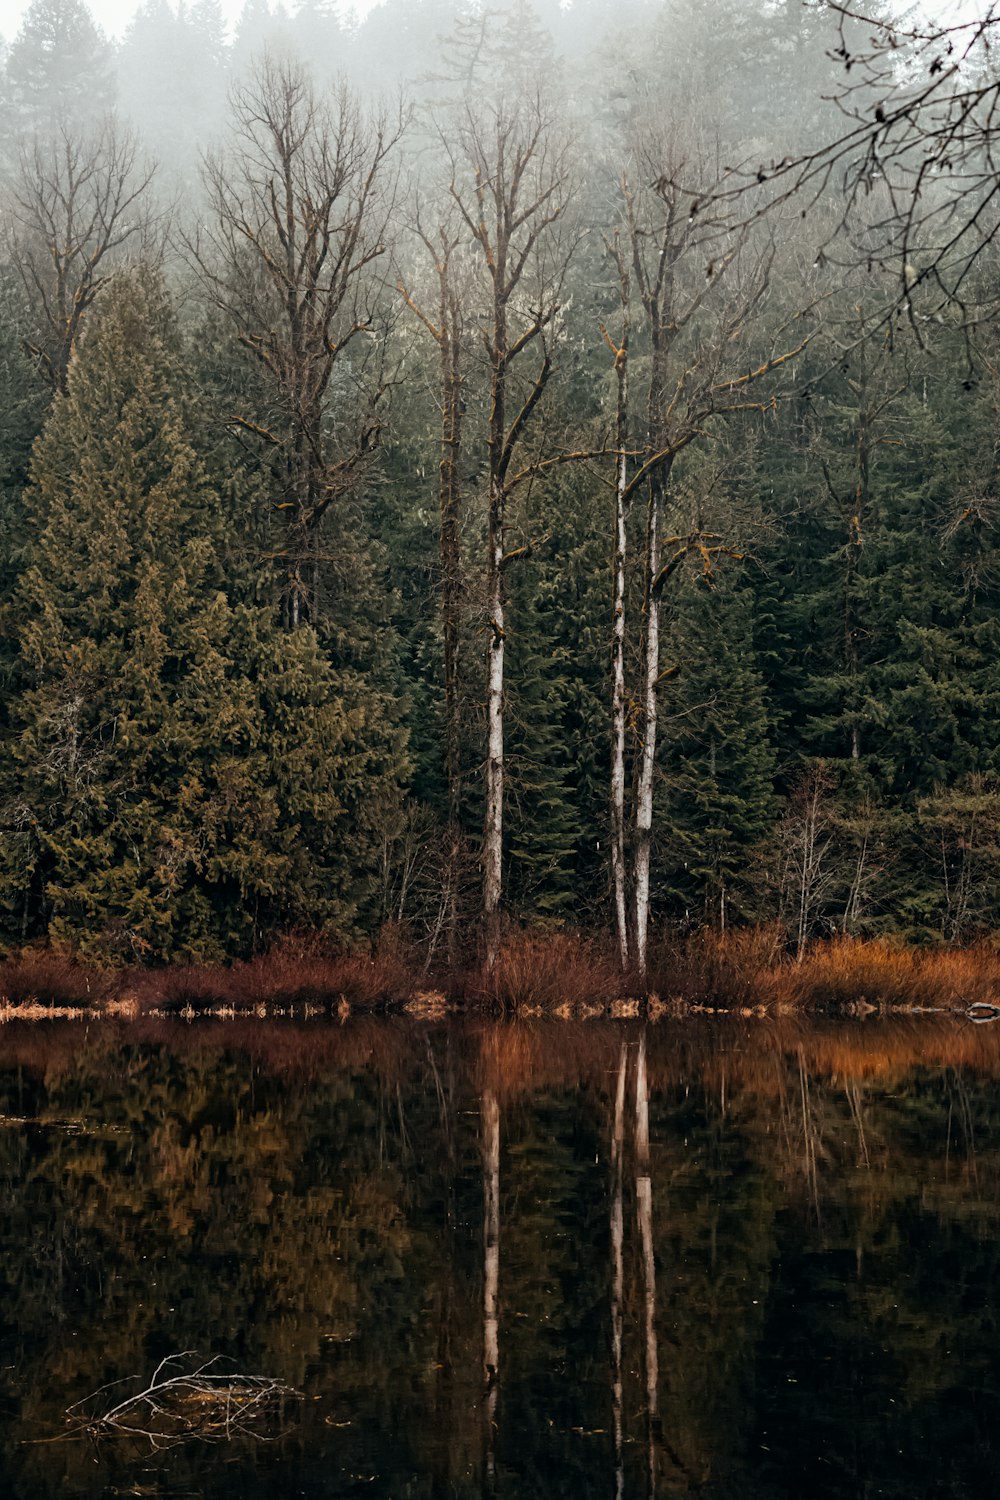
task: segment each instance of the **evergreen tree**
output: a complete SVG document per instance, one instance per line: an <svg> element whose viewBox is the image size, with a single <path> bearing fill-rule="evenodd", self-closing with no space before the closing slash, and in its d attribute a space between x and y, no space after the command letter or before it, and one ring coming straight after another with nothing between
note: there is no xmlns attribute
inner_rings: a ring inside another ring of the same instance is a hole
<svg viewBox="0 0 1000 1500"><path fill-rule="evenodd" d="M150 275L121 277L71 369L68 394L57 402L36 448L27 498L37 537L15 599L23 623L11 724L0 770L0 802L5 829L1 877L11 937L25 930L118 958L214 957L246 949L289 919L322 922L345 936L354 929L372 867L365 854L366 804L376 803L389 770L367 743L367 713L357 683L339 684L308 629L291 636L277 630L269 610L230 603L213 538L215 498L191 444L177 340L161 288ZM341 833L345 819L353 826L349 853Z"/></svg>
<svg viewBox="0 0 1000 1500"><path fill-rule="evenodd" d="M115 103L112 49L82 0L33 0L7 57L5 79L7 124L11 132L48 137L56 126L81 126L100 119Z"/></svg>
<svg viewBox="0 0 1000 1500"><path fill-rule="evenodd" d="M21 345L30 321L17 283L9 267L0 272L0 462L0 747L6 740L10 718L13 676L17 654L18 613L14 592L31 535L23 500L32 444L42 424L47 395Z"/></svg>
<svg viewBox="0 0 1000 1500"><path fill-rule="evenodd" d="M295 12L293 24L293 32L299 55L308 60L314 75L321 80L332 80L344 73L346 47L333 0L302 0Z"/></svg>
<svg viewBox="0 0 1000 1500"><path fill-rule="evenodd" d="M551 635L552 620L544 599L537 597L523 619L526 642L521 650L510 741L510 897L514 908L538 917L564 918L574 914L578 904L577 857L587 835L574 799L576 775L569 724L573 692L572 657Z"/></svg>
<svg viewBox="0 0 1000 1500"><path fill-rule="evenodd" d="M751 591L745 577L720 578L711 589L700 578L679 592L674 631L676 675L663 687L661 702L665 725L656 838L660 902L683 920L719 926L754 912L748 881L752 851L772 826L777 806L774 793L775 759L767 701L755 654Z"/></svg>
<svg viewBox="0 0 1000 1500"><path fill-rule="evenodd" d="M121 112L132 123L168 180L187 195L197 178L201 154L221 132L226 106L226 51L224 25L218 0L202 0L190 10L173 8L166 0L145 0L131 21L118 55L118 87Z"/></svg>
<svg viewBox="0 0 1000 1500"><path fill-rule="evenodd" d="M47 394L22 346L30 327L30 316L20 287L10 267L3 267L0 271L0 436L0 611L9 603L27 538L21 498L26 479L31 446L41 426ZM5 631L0 627L0 641L5 640Z"/></svg>
<svg viewBox="0 0 1000 1500"><path fill-rule="evenodd" d="M567 919L581 924L606 921L605 885L608 765L607 686L608 537L603 515L607 500L578 473L548 477L525 503L517 525L521 536L541 538L536 549L516 564L512 575L513 627L509 633L510 758L511 798L509 854L512 903L522 914Z"/></svg>

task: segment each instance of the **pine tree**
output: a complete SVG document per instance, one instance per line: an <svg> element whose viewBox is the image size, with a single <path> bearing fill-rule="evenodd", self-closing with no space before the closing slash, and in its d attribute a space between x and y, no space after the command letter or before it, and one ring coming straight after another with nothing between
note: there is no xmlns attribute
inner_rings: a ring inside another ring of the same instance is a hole
<svg viewBox="0 0 1000 1500"><path fill-rule="evenodd" d="M677 674L664 688L662 710L666 726L658 816L656 821L657 867L661 872L659 899L679 917L724 926L730 917L752 914L746 882L751 852L772 825L776 810L774 790L775 760L766 697L755 653L751 594L744 578L720 579L711 590L700 580L681 592L674 632Z"/></svg>
<svg viewBox="0 0 1000 1500"><path fill-rule="evenodd" d="M4 840L0 880L12 937L22 928L116 958L214 957L246 949L288 920L317 921L348 935L365 900L367 806L378 804L387 770L370 747L363 693L356 682L339 683L308 629L290 637L277 629L269 609L230 603L213 535L217 502L190 441L177 339L160 284L149 274L120 277L71 369L67 396L58 400L35 451L27 500L37 537L15 599L23 623L9 738L0 767L0 816L13 837Z"/></svg>
<svg viewBox="0 0 1000 1500"><path fill-rule="evenodd" d="M0 279L0 470L0 759L9 736L13 680L17 655L19 615L14 596L30 534L23 499L32 442L39 431L44 414L46 393L22 350L21 340L30 322L13 275L6 271ZM4 832L0 823L0 843L6 838L9 845L24 846L26 830L19 824L15 813Z"/></svg>
<svg viewBox="0 0 1000 1500"><path fill-rule="evenodd" d="M48 137L55 127L73 122L77 127L100 119L115 103L112 49L82 0L33 0L8 54L5 74L7 123L11 132Z"/></svg>
<svg viewBox="0 0 1000 1500"><path fill-rule="evenodd" d="M608 573L604 494L592 490L579 473L548 477L526 503L519 518L520 534L542 538L536 551L519 563L512 582L514 628L510 631L510 882L512 904L524 914L583 922L604 920L607 806L608 749L605 670Z"/></svg>
<svg viewBox="0 0 1000 1500"><path fill-rule="evenodd" d="M22 346L30 327L30 314L12 270L4 266L0 271L0 612L10 599L19 566L18 559L26 540L21 495L26 481L31 445L41 426L46 394ZM0 626L0 641L5 636Z"/></svg>
<svg viewBox="0 0 1000 1500"><path fill-rule="evenodd" d="M538 599L522 621L528 639L521 660L515 699L514 727L510 739L510 899L515 908L538 917L569 917L577 907L577 856L585 836L573 794L575 778L568 724L573 690L572 661L565 649L552 640L543 603Z"/></svg>
<svg viewBox="0 0 1000 1500"><path fill-rule="evenodd" d="M132 18L116 60L121 114L133 124L164 176L186 194L196 177L205 146L221 134L226 107L226 53L224 24L217 0L202 0L190 9L174 8L164 0L146 0Z"/></svg>

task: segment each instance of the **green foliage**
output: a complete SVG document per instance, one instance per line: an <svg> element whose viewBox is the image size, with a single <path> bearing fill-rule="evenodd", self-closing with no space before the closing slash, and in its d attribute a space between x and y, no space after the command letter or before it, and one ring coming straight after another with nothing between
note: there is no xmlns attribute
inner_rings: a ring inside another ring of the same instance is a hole
<svg viewBox="0 0 1000 1500"><path fill-rule="evenodd" d="M660 899L673 911L682 908L686 920L715 924L753 912L752 852L773 825L776 808L774 792L775 756L765 692L755 656L751 583L746 577L723 577L710 588L702 579L688 579L678 600L669 645L677 676L663 687L660 698L664 743L656 858ZM730 573L739 573L738 564L729 563Z"/></svg>
<svg viewBox="0 0 1000 1500"><path fill-rule="evenodd" d="M280 634L268 609L229 601L213 536L217 501L189 439L177 336L157 279L139 274L119 278L36 447L26 500L37 534L14 599L21 623L18 689L2 770L5 816L3 887L12 922L88 950L127 957L214 956L247 949L284 921L310 919L347 936L353 929L370 874L364 833L376 823L380 789L394 770L353 673L332 670L311 631ZM352 830L349 854L342 833L348 819Z"/></svg>
<svg viewBox="0 0 1000 1500"><path fill-rule="evenodd" d="M535 549L511 566L512 605L508 644L510 732L510 804L508 816L512 905L526 915L602 923L605 918L605 858L601 847L607 822L609 759L606 667L609 651L609 531L602 514L604 494L575 477L547 479L517 518L519 535L542 538Z"/></svg>
<svg viewBox="0 0 1000 1500"><path fill-rule="evenodd" d="M4 267L0 273L0 429L3 435L0 444L0 621L7 621L0 625L0 662L5 661L10 632L9 603L28 534L22 496L27 477L31 446L42 424L47 394L22 346L28 323L28 315L11 267Z"/></svg>
<svg viewBox="0 0 1000 1500"><path fill-rule="evenodd" d="M289 921L371 935L386 914L439 934L447 857L438 491L438 349L393 290L397 276L436 319L434 264L407 229L394 188L371 206L372 252L329 334L345 344L307 424L296 423L295 392L231 313L262 272L239 235L213 299L177 266L181 330L149 277L119 281L102 327L82 340L69 396L57 405L28 465L48 404L23 343L43 296L17 233L0 284L0 852L4 940L49 934L122 956L243 952ZM946 315L865 337L863 324L888 294L878 263L827 268L815 254L841 212L838 197L824 194L779 224L767 293L748 319L716 323L715 285L734 303L755 243L709 288L701 245L675 268L700 310L669 338L676 366L751 368L809 333L809 347L783 371L774 408L709 416L671 469L664 534L707 528L727 548L710 591L685 567L665 594L660 712L653 869L654 908L667 923L790 917L806 880L789 857L804 829L804 788L822 781L823 856L807 901L809 932L893 932L928 941L993 928L992 822L1000 767L1000 520L995 437L1000 414L995 332L981 319L972 340ZM63 126L68 150L117 97L160 163L198 242L197 156L225 131L225 90L261 49L307 58L321 92L343 70L363 91L396 72L425 104L452 105L490 85L532 96L539 81L569 133L576 216L547 227L531 276L555 274L555 244L579 238L546 340L552 375L536 408L529 398L538 367L526 358L509 389L508 425L526 400L515 467L558 452L561 462L513 489L507 508L507 866L511 909L524 918L607 923L612 362L598 329L620 336L619 282L605 251L622 207L616 181L641 141L700 164L779 159L827 137L840 118L832 96L847 82L829 7L790 0L650 1L523 0L493 10L459 0L392 0L348 21L326 0L286 10L250 0L229 42L217 1L143 4L115 55L78 0L35 0L3 63L7 148ZM470 917L482 815L484 439L490 414L481 317L464 228L448 228L447 153L422 111L398 158L419 187L421 228L458 234L449 269L464 328L460 538L461 920ZM287 513L298 472L285 437L298 430L318 496L328 482L336 495L301 549L310 629L283 635L274 624L290 570ZM626 600L630 782L639 746L644 505L633 500ZM641 446L651 352L633 285L630 440ZM848 52L867 35L857 15L843 24ZM990 295L994 266L985 255L974 288ZM567 450L601 455L561 466Z"/></svg>

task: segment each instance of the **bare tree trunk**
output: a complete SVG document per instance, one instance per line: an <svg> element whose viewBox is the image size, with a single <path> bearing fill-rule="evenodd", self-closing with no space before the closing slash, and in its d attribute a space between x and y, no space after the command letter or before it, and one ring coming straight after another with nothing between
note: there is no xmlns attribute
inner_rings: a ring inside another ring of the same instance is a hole
<svg viewBox="0 0 1000 1500"><path fill-rule="evenodd" d="M813 780L805 805L801 837L802 855L802 875L800 889L796 960L801 963L811 930L816 899L820 884L823 858L826 852L826 845L820 843L820 818L823 783L817 775Z"/></svg>
<svg viewBox="0 0 1000 1500"><path fill-rule="evenodd" d="M624 1171L624 1136L627 1058L627 1046L623 1043L620 1050L611 1155L612 1173L611 1232L612 1265L611 1320L613 1431L615 1474L615 1500L624 1500L623 1378L624 1222L623 1193Z"/></svg>
<svg viewBox="0 0 1000 1500"><path fill-rule="evenodd" d="M460 541L462 485L462 419L464 392L463 345L464 319L452 261L461 239L452 226L439 226L435 241L417 224L417 232L435 265L438 284L438 311L436 323L425 313L400 281L397 287L410 309L416 314L439 348L442 413L438 486L441 611L445 699L444 726L444 765L447 794L447 842L444 903L435 931L434 943L444 925L449 969L454 970L457 960L459 863L461 854L461 708L459 696L459 667L462 587Z"/></svg>
<svg viewBox="0 0 1000 1500"><path fill-rule="evenodd" d="M862 838L861 846L857 854L853 876L844 911L841 927L842 934L853 933L858 919L868 862L869 834L866 830Z"/></svg>
<svg viewBox="0 0 1000 1500"><path fill-rule="evenodd" d="M657 691L659 682L661 563L660 529L671 459L662 458L649 466L644 584L642 658L641 674L642 736L635 792L634 825L634 887L635 955L641 984L646 983L654 777L657 735ZM644 232L636 217L635 200L626 180L622 181L627 210L632 262L651 340L651 359L646 418L646 441L650 455L662 454L666 446L665 402L667 361L676 327L675 292L675 265L681 249L672 232L679 208L676 200L664 205L668 211L659 230L659 248L653 272L647 266L644 253Z"/></svg>
<svg viewBox="0 0 1000 1500"><path fill-rule="evenodd" d="M505 397L504 380L494 363L491 419L487 578L487 751L485 773L485 813L483 855L483 899L487 968L494 968L499 950L502 877L504 778L504 673L505 657L503 570L505 493L502 468L505 424ZM505 330L501 336L505 347Z"/></svg>
<svg viewBox="0 0 1000 1500"><path fill-rule="evenodd" d="M858 595L858 574L861 562L863 527L866 523L870 491L872 426L874 414L868 399L868 374L865 355L861 355L861 378L847 382L858 399L856 431L857 470L853 508L848 527L847 562L844 596L844 649L848 686L850 720L849 734L851 759L858 761L861 751L859 713L859 641L860 625L857 617Z"/></svg>
<svg viewBox="0 0 1000 1500"><path fill-rule="evenodd" d="M485 1491L491 1495L495 1488L495 1433L498 1390L499 1354L498 1294L499 1286L499 1234L500 1122L498 1101L494 1090L484 1089L482 1097L484 1200L484 1268L483 1347L485 1474Z"/></svg>
<svg viewBox="0 0 1000 1500"><path fill-rule="evenodd" d="M487 966L492 969L496 961L499 944L499 912L502 889L502 837L504 778L504 733L503 714L504 662L503 605L498 574L495 581L491 579L489 602L488 693L488 740L486 774L486 808L484 850L484 909L487 931ZM491 561L495 562L498 549L491 548Z"/></svg>
<svg viewBox="0 0 1000 1500"><path fill-rule="evenodd" d="M859 693L859 662L858 639L860 626L856 617L857 574L860 566L862 543L862 527L865 522L870 484L870 453L869 438L870 414L866 409L859 412L857 439L858 459L858 473L855 497L855 509L851 518L847 551L847 573L845 585L845 617L844 621L845 651L851 705L850 746L851 758L856 761L860 758L860 727L857 709Z"/></svg>
<svg viewBox="0 0 1000 1500"><path fill-rule="evenodd" d="M485 770L485 811L482 855L484 924L487 968L494 967L498 953L503 882L504 726L504 568L511 559L504 554L507 498L520 477L509 468L522 442L552 373L552 359L546 341L557 318L570 250L562 251L555 228L569 201L565 146L552 144L549 121L539 98L513 112L500 102L478 116L468 107L455 132L459 143L451 158L450 195L481 253L480 268L489 299L481 335L490 370L488 443L488 521L486 587L488 741ZM515 360L537 343L542 355L539 371L508 427L509 374Z"/></svg>
<svg viewBox="0 0 1000 1500"><path fill-rule="evenodd" d="M635 1079L636 1210L640 1240L643 1283L643 1339L646 1397L647 1437L647 1467L650 1497L655 1495L656 1481L655 1439L658 1416L658 1357L655 1322L656 1308L656 1291L649 1145L648 1090L646 1063L646 1040L644 1032L640 1039Z"/></svg>
<svg viewBox="0 0 1000 1500"><path fill-rule="evenodd" d="M459 667L461 604L460 520L463 381L461 314L456 296L447 283L447 264L440 291L443 335L441 354L444 403L440 473L440 549L442 573L441 598L445 678L445 768L448 799L448 871L447 956L450 970L454 970L457 960L458 920L458 868L461 851L461 722L459 692Z"/></svg>
<svg viewBox="0 0 1000 1500"><path fill-rule="evenodd" d="M632 275L651 343L644 460L626 486L626 499L644 483L648 494L644 588L643 640L640 690L642 735L634 796L634 954L641 982L646 983L654 777L657 743L657 690L665 675L660 670L660 601L665 584L686 557L700 558L705 576L712 574L713 558L723 553L740 556L716 534L702 531L700 516L692 529L664 541L672 551L665 566L661 534L673 461L683 449L703 436L708 418L766 407L746 397L747 388L796 356L806 343L738 372L735 357L749 317L766 293L774 246L765 246L748 261L742 253L749 246L749 225L740 226L724 244L715 239L707 278L703 270L707 243L697 216L699 197L689 186L698 161L687 160L678 132L669 127L664 136L639 143L637 153L648 188L632 189L626 174L621 183ZM717 182L718 163L702 162ZM702 264L698 277L691 276L693 258Z"/></svg>
<svg viewBox="0 0 1000 1500"><path fill-rule="evenodd" d="M205 183L210 211L209 222L187 249L272 394L264 414L231 416L271 456L273 508L285 530L276 553L284 565L282 619L289 629L316 617L307 559L315 558L326 512L353 491L379 443L382 423L378 408L387 387L380 367L372 381L359 382L356 361L351 383L367 397L349 423L338 419L336 442L324 419L334 367L375 328L382 281L371 268L385 253L394 209L395 181L389 162L406 122L379 117L368 125L357 102L344 87L321 103L315 97L307 70L297 63L265 57L232 93L232 151L205 160Z"/></svg>
<svg viewBox="0 0 1000 1500"><path fill-rule="evenodd" d="M649 489L646 550L646 585L642 667L643 709L642 720L643 730L636 798L635 825L635 947L640 980L644 985L647 975L647 957L654 778L657 732L657 696L659 672L659 620L660 594L654 583L660 572L660 542L659 537L662 488L657 478L652 477Z"/></svg>
<svg viewBox="0 0 1000 1500"><path fill-rule="evenodd" d="M611 861L615 918L621 967L626 972L630 963L625 832L625 743L626 721L625 656L625 593L627 550L627 526L629 506L627 442L628 438L629 350L630 320L628 267L616 236L613 253L619 270L622 317L622 337L620 348L613 347L617 385L617 402L615 440L617 453L612 620L612 756L610 790L611 816Z"/></svg>
<svg viewBox="0 0 1000 1500"><path fill-rule="evenodd" d="M802 844L802 875L799 893L799 905L797 929L796 962L802 962L808 937L811 912L811 877L815 844L815 812L812 800L807 805L801 836Z"/></svg>

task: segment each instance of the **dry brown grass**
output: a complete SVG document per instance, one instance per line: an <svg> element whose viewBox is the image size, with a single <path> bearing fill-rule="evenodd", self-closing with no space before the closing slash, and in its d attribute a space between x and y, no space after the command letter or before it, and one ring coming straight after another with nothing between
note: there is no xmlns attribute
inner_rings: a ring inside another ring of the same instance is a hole
<svg viewBox="0 0 1000 1500"><path fill-rule="evenodd" d="M448 996L460 996L471 1010L478 1006L508 1014L627 1018L640 1012L635 976L621 976L610 941L572 931L516 931L507 936L492 973L481 967L451 975L433 988L405 934L390 928L374 953L338 954L313 935L288 937L257 958L225 967L178 965L156 970L104 970L87 966L63 950L28 949L0 963L0 1019L53 1017L63 1011L100 1011L126 1019L139 1012L280 1013L302 1005L331 1013L408 1005L411 1013L432 1020L448 1009ZM885 940L836 939L814 944L799 963L786 953L782 928L771 926L719 934L704 931L679 940L662 938L652 945L649 976L650 1016L692 1006L737 1011L818 1008L904 1008L966 1010L974 1003L1000 1004L1000 951L987 943L966 949L910 948Z"/></svg>
<svg viewBox="0 0 1000 1500"><path fill-rule="evenodd" d="M224 966L177 964L158 969L107 970L84 964L71 954L60 950L28 949L0 963L0 1016L37 1019L48 1013L101 1008L110 1014L128 1015L139 1012L228 1011L289 1006L302 1003L335 1008L344 1001L353 1008L366 1009L408 998L418 984L419 967L398 934L390 932L373 954L337 954L315 937L288 937L257 958Z"/></svg>
<svg viewBox="0 0 1000 1500"><path fill-rule="evenodd" d="M9 1006L58 1007L88 1007L106 1002L118 995L122 987L122 974L85 966L72 953L59 949L38 949L28 948L0 962L0 1002Z"/></svg>
<svg viewBox="0 0 1000 1500"><path fill-rule="evenodd" d="M286 937L257 957L225 967L174 966L140 975L137 986L143 1009L183 1010L240 1009L307 1004L328 1007L344 1002L355 1008L367 1009L408 996L413 989L416 966L396 933L386 936L374 954L337 954L314 935Z"/></svg>
<svg viewBox="0 0 1000 1500"><path fill-rule="evenodd" d="M756 1008L861 1007L965 1010L974 1003L1000 1004L1000 953L987 943L963 949L907 947L891 941L838 938L815 943L799 962L786 952L782 929L777 925L718 934L703 931L676 943L665 941L653 948L650 967L650 988L664 998L728 1009Z"/></svg>
<svg viewBox="0 0 1000 1500"><path fill-rule="evenodd" d="M763 999L795 1006L806 1004L839 1006L864 1002L876 1006L964 1009L977 1002L996 1003L1000 1000L1000 955L987 944L965 949L917 949L877 940L863 941L843 938L816 945L806 953L801 963L786 962L762 973L758 979Z"/></svg>
<svg viewBox="0 0 1000 1500"><path fill-rule="evenodd" d="M649 967L650 989L665 1000L676 998L689 1003L720 1005L727 1007L755 1006L762 1001L762 977L783 964L786 935L779 923L754 928L734 929L724 935L703 929L679 941L662 939L652 945Z"/></svg>
<svg viewBox="0 0 1000 1500"><path fill-rule="evenodd" d="M480 969L469 976L464 987L469 997L506 1011L536 1007L543 1010L575 1012L582 1006L603 1006L622 990L622 978L610 955L598 941L575 932L559 931L511 933L503 943L493 970Z"/></svg>

